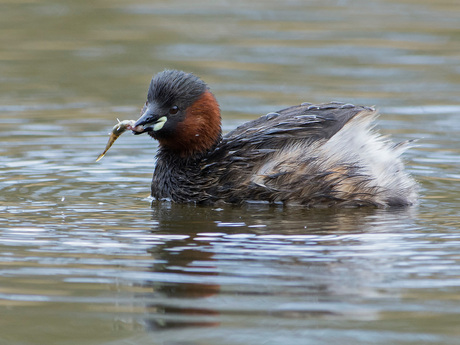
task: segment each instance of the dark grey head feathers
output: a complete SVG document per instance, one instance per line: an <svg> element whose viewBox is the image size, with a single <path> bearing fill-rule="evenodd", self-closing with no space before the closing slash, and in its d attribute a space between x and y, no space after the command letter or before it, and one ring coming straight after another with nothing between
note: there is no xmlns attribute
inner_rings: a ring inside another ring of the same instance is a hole
<svg viewBox="0 0 460 345"><path fill-rule="evenodd" d="M207 90L206 84L196 76L190 73L186 73L182 71L174 70L166 70L159 73L152 78L149 88L147 98L148 102L156 102L161 107L167 108L173 106L177 106L185 108L192 104L196 100Z"/></svg>

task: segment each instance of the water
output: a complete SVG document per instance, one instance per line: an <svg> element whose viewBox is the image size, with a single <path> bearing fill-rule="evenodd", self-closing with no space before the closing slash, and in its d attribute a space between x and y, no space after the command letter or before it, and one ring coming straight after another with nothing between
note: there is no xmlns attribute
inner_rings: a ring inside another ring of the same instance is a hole
<svg viewBox="0 0 460 345"><path fill-rule="evenodd" d="M459 166L460 148L460 45L458 27L460 7L457 1L271 1L259 2L195 1L12 1L2 0L0 9L0 344L109 344L458 344L460 317L460 233ZM100 163L93 162L103 148L115 119L137 118L152 74L166 68L176 68L195 72L208 82L222 105L225 132L248 119L304 101L319 102L334 100L378 106L382 114L378 123L380 130L397 140L418 139L418 144L405 155L408 168L420 184L420 206L405 210L311 210L250 205L243 207L200 207L162 203L152 204L148 197L156 143L143 136L123 135Z"/></svg>

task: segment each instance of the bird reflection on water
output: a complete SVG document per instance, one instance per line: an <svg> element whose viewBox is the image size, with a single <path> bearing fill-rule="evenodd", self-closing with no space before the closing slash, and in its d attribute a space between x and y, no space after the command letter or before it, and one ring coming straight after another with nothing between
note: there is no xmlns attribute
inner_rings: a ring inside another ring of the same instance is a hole
<svg viewBox="0 0 460 345"><path fill-rule="evenodd" d="M376 209L330 210L308 210L298 207L288 209L266 205L251 205L247 207L212 208L161 202L152 202L152 237L163 239L162 243L149 248L153 261L151 268L154 279L144 284L152 287L151 300L155 301L147 305L148 316L144 319L150 331L195 327L216 327L228 325L229 316L235 313L251 318L256 322L258 316L271 317L275 320L285 318L302 320L313 316L341 318L352 316L374 318L371 311L349 309L333 302L337 295L348 294L355 297L372 293L373 288L367 285L376 279L380 281L380 265L385 263L372 256L365 259L357 257L346 257L343 253L353 247L384 246L385 238L391 241L393 235L387 234L387 228L391 223L391 231L395 231L394 226L403 220L406 225L413 217L414 209L380 210ZM276 299L276 295L298 300L298 304L264 305L266 299ZM374 243L373 237L377 235L380 239Z"/></svg>

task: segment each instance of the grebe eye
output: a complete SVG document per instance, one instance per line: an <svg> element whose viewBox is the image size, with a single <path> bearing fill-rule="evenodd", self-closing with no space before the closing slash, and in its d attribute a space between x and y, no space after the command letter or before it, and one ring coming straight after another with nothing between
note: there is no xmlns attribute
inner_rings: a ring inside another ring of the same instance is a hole
<svg viewBox="0 0 460 345"><path fill-rule="evenodd" d="M169 109L169 113L172 115L177 114L177 113L179 110L180 109L176 106L174 106Z"/></svg>

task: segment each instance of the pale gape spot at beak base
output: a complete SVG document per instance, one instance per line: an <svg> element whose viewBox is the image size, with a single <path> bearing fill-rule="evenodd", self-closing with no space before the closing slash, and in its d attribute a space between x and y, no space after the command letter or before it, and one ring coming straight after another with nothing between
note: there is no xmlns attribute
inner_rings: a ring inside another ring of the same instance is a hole
<svg viewBox="0 0 460 345"><path fill-rule="evenodd" d="M167 120L167 117L165 116L161 117L160 117L154 125L153 128L154 131L158 131L162 129Z"/></svg>

